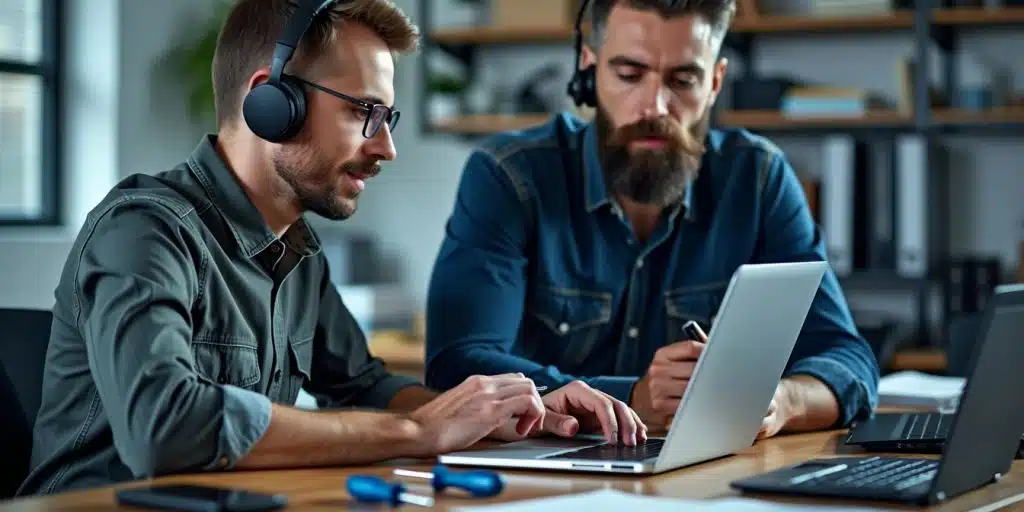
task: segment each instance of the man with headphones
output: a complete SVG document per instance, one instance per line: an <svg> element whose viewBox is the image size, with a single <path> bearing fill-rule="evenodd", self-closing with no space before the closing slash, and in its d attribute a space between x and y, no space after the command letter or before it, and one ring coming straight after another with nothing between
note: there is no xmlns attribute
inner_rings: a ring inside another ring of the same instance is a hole
<svg viewBox="0 0 1024 512"><path fill-rule="evenodd" d="M394 57L417 46L418 30L390 0L298 0L238 0L224 23L214 55L213 80L219 133L206 135L187 160L168 172L126 177L90 214L73 247L55 293L54 320L45 369L42 403L35 426L31 472L18 494L42 494L173 473L229 469L360 464L401 457L426 457L468 447L484 437L515 441L542 430L567 437L587 428L629 445L645 439L644 425L625 404L579 383L564 383L541 397L533 381L516 372L470 377L442 395L409 378L390 374L367 350L367 340L331 283L319 240L302 216L307 210L336 221L352 215L365 182L396 156L391 134L401 117L394 105ZM300 388L312 393L323 411L305 411L294 407Z"/></svg>
<svg viewBox="0 0 1024 512"><path fill-rule="evenodd" d="M455 204L433 272L428 295L427 384L445 390L472 373L518 372L553 388L577 378L630 404L650 427L668 427L704 344L702 334L688 334L688 322L695 319L707 333L733 272L742 264L826 259L825 247L793 170L776 145L744 130L709 128L710 113L721 88L728 61L719 54L735 11L735 0L596 0L592 2L589 38L584 46L580 25L588 4L584 1L577 21L576 70L567 91L577 105L597 109L592 123L563 112L539 127L493 136L472 152L464 168ZM858 333L834 273L824 277L770 410L766 412L760 436L844 426L871 413L877 402L878 365L870 347Z"/></svg>

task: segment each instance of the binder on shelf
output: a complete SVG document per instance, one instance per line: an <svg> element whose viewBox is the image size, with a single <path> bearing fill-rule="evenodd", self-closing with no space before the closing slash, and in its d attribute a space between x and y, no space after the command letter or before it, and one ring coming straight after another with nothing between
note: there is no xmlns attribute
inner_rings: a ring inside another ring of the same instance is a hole
<svg viewBox="0 0 1024 512"><path fill-rule="evenodd" d="M896 141L894 173L896 178L896 269L901 276L912 278L925 278L941 263L948 249L949 188L948 184L949 164L948 151L942 146L928 142L924 136L917 134L899 136Z"/></svg>
<svg viewBox="0 0 1024 512"><path fill-rule="evenodd" d="M828 258L835 273L840 276L850 275L854 269L853 192L855 185L855 140L850 135L830 135L823 140L823 157L821 177L822 184L821 223L825 234Z"/></svg>

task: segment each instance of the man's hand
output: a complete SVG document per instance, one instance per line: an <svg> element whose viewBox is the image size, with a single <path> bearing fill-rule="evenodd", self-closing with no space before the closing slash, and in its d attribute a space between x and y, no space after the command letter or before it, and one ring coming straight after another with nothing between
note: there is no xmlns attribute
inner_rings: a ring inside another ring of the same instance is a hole
<svg viewBox="0 0 1024 512"><path fill-rule="evenodd" d="M633 445L647 441L647 428L638 415L623 402L580 381L575 381L544 396L545 414L541 431L564 437L571 437L579 433L602 433L609 442ZM524 439L530 435L516 432L514 419L494 431L489 437L498 440L510 442Z"/></svg>
<svg viewBox="0 0 1024 512"><path fill-rule="evenodd" d="M642 414L647 422L661 428L667 428L670 424L691 377L696 363L705 346L705 341L686 340L674 343L660 348L655 354L647 373L635 385L630 405Z"/></svg>
<svg viewBox="0 0 1024 512"><path fill-rule="evenodd" d="M788 406L784 411L780 404L785 401L784 394L785 382L780 382L776 389L775 393L767 411L763 419L761 428L758 433L756 439L759 440L774 436L780 432L788 419Z"/></svg>
<svg viewBox="0 0 1024 512"><path fill-rule="evenodd" d="M636 413L623 402L580 381L575 381L543 396L543 402L547 410L543 423L544 430L566 437L574 436L577 432L590 433L601 432L609 443L621 442L629 447L647 441L647 427Z"/></svg>
<svg viewBox="0 0 1024 512"><path fill-rule="evenodd" d="M477 375L467 379L461 384L415 410L408 416L420 426L418 455L429 456L468 448L511 420L515 419L515 433L524 437L540 429L545 415L544 406L532 380L526 378L521 374L507 374L490 377Z"/></svg>

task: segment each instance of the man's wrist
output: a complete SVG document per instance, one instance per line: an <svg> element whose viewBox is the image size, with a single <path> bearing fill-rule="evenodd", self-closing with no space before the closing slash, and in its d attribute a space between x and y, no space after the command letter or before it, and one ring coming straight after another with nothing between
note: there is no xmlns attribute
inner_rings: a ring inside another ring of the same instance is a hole
<svg viewBox="0 0 1024 512"><path fill-rule="evenodd" d="M394 437L394 442L400 456L418 458L430 457L436 455L436 436L430 436L422 424L407 414L388 414L388 420L381 426L383 432L391 432Z"/></svg>
<svg viewBox="0 0 1024 512"><path fill-rule="evenodd" d="M808 429L807 425L812 405L809 400L809 387L821 383L817 378L806 375L794 375L781 379L782 393L783 422L782 429L786 431L802 431Z"/></svg>

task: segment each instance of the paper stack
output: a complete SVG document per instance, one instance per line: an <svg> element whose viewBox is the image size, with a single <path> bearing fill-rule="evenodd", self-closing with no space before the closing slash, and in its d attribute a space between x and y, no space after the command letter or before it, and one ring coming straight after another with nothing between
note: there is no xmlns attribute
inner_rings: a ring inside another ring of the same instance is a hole
<svg viewBox="0 0 1024 512"><path fill-rule="evenodd" d="M914 407L920 407L937 410L955 408L966 382L966 378L958 377L949 377L932 375L915 371L902 371L882 377L879 382L879 406Z"/></svg>

